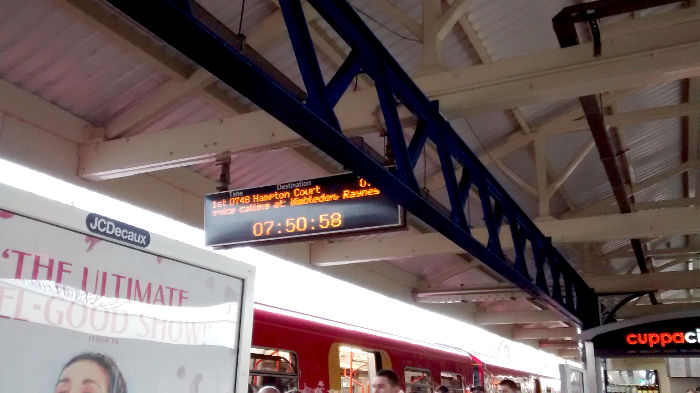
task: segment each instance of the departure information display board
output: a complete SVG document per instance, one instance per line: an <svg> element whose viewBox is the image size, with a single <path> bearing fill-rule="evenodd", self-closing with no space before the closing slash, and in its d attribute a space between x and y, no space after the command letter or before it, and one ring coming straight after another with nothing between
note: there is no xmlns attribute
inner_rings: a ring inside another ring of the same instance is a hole
<svg viewBox="0 0 700 393"><path fill-rule="evenodd" d="M247 189L225 191L205 196L205 241L207 246L222 246L267 241L277 241L323 235L351 233L402 228L406 226L404 211L383 194L380 190L353 173L339 175Z"/></svg>

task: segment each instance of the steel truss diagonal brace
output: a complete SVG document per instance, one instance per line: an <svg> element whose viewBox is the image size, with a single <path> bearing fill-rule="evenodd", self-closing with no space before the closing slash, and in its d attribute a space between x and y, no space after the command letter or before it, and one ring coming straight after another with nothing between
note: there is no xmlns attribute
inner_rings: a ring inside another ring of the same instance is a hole
<svg viewBox="0 0 700 393"><path fill-rule="evenodd" d="M346 1L308 0L319 15L350 47L350 56L325 86L299 0L280 1L308 98L300 97L258 66L191 13L188 0L152 0L148 2L136 2L129 0L105 0L227 84L350 170L376 184L384 193L453 242L515 284L542 304L585 328L599 325L597 296L491 175L440 113L436 105L426 97L381 44ZM339 128L333 109L353 77L363 71L374 81L397 166L396 171L390 171L346 137ZM418 187L413 169L428 139L437 147L441 163L449 167L442 171L446 176L452 211L436 205ZM471 187L475 187L481 200L488 202L488 244L482 244L470 235L469 224L463 214L464 202ZM498 241L499 230L506 223L517 236L517 263L505 257ZM402 104L416 117L418 128L408 146L397 116L397 102ZM528 242L537 263L536 280L528 273L523 260ZM455 164L461 166L462 177L458 180L454 178ZM552 276L561 278L552 283Z"/></svg>

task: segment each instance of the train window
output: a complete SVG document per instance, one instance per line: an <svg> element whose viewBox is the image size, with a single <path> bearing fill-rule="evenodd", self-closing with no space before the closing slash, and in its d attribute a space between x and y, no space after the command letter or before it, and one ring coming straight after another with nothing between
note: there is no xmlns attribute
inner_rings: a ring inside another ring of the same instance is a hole
<svg viewBox="0 0 700 393"><path fill-rule="evenodd" d="M338 349L339 353L341 384L341 388L340 393L370 393L371 380L375 376L378 363L378 353L359 348L346 345L340 345Z"/></svg>
<svg viewBox="0 0 700 393"><path fill-rule="evenodd" d="M298 389L299 379L297 356L294 352L268 348L251 347L249 374L249 391L255 392L264 386L273 386L281 392Z"/></svg>
<svg viewBox="0 0 700 393"><path fill-rule="evenodd" d="M406 367L404 370L405 383L406 387L406 393L432 393L432 386L431 375L430 371L416 368Z"/></svg>
<svg viewBox="0 0 700 393"><path fill-rule="evenodd" d="M456 373L445 372L441 372L441 384L447 387L450 393L464 393L463 383L463 379L461 375Z"/></svg>
<svg viewBox="0 0 700 393"><path fill-rule="evenodd" d="M474 364L473 367L473 386L483 386L482 378L481 377L482 373L481 372L481 368L482 366L478 364Z"/></svg>

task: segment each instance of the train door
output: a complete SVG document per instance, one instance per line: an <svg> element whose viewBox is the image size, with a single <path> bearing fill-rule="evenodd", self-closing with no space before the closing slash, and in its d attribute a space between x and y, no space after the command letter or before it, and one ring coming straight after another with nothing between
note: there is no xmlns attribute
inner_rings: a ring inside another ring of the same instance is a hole
<svg viewBox="0 0 700 393"><path fill-rule="evenodd" d="M339 388L340 393L371 393L371 381L376 375L377 370L381 369L386 362L387 355L382 351L363 348L342 344L336 344L331 350L331 361L337 359L338 363L337 372L332 369L336 367L331 366L331 386L332 390L335 380L340 382ZM333 358L333 353L335 348L337 348L337 357Z"/></svg>
<svg viewBox="0 0 700 393"><path fill-rule="evenodd" d="M481 386L485 388L486 388L483 381L483 365L481 364L474 364L473 366L472 381L472 386Z"/></svg>

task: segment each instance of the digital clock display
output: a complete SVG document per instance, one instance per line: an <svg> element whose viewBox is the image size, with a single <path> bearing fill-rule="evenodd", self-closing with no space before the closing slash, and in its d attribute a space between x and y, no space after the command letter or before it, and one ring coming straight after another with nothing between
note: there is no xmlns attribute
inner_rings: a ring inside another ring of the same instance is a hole
<svg viewBox="0 0 700 393"><path fill-rule="evenodd" d="M405 221L403 211L377 188L352 173L247 189L225 191L205 196L205 241L207 246L223 246L268 241L279 241L287 239L298 240L305 237L345 233L352 234L359 232L405 228Z"/></svg>

